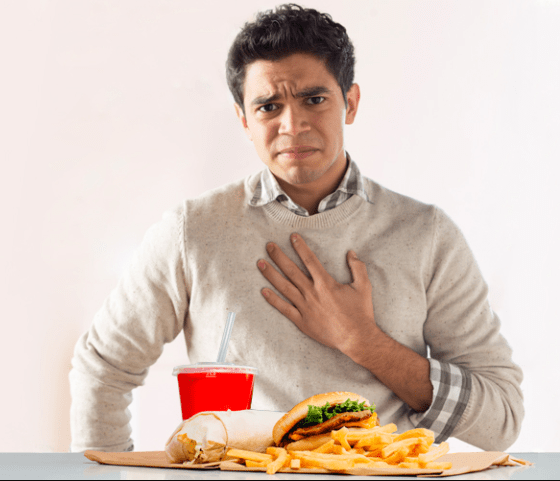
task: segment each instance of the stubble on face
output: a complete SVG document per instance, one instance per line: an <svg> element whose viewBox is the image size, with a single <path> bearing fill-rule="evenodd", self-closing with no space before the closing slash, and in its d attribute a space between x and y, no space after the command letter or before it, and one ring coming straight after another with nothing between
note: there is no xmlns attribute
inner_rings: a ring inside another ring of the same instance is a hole
<svg viewBox="0 0 560 481"><path fill-rule="evenodd" d="M290 169L274 169L274 163L272 163L271 169L275 174L274 170L279 170L277 177L281 177L286 182L292 185L299 185L314 182L321 178L330 167L331 169L334 159L323 169L319 170L316 168L299 166L298 168Z"/></svg>

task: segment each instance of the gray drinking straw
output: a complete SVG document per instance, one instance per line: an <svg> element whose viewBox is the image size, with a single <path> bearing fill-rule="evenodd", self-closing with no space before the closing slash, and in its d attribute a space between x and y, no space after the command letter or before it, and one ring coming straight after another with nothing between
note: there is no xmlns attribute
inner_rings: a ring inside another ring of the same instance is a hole
<svg viewBox="0 0 560 481"><path fill-rule="evenodd" d="M221 343L217 363L224 363L226 357L228 346L229 341L231 334L236 314L233 312L228 312L225 329L223 335Z"/></svg>

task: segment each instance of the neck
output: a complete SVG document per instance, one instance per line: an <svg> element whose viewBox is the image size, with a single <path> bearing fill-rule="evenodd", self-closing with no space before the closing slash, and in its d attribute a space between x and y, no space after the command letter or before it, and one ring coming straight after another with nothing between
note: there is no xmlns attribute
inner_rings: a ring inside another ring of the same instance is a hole
<svg viewBox="0 0 560 481"><path fill-rule="evenodd" d="M345 174L348 166L348 162L345 152L343 151L340 158L318 179L312 182L301 184L290 184L279 178L277 180L280 186L293 201L298 205L304 208L312 215L317 213L320 202L327 196L335 191Z"/></svg>

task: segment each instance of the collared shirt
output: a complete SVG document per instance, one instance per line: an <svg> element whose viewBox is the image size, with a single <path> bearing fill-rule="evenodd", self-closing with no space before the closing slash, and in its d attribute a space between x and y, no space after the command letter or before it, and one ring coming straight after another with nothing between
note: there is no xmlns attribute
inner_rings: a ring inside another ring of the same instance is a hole
<svg viewBox="0 0 560 481"><path fill-rule="evenodd" d="M467 405L470 396L471 386L471 375L465 369L449 363L430 358L430 378L433 388L432 404L427 411L420 413L413 412L410 416L411 420L416 426L432 430L436 437L435 442L440 443L452 435L453 430L459 421ZM322 199L318 207L318 213L324 212L336 208L354 195L358 195L368 202L373 203L373 199L369 198L364 187L364 180L356 164L347 152L348 167L344 177L335 191ZM263 206L269 203L277 201L295 214L301 216L311 216L307 210L293 202L280 186L268 167L263 171L255 189L255 193L249 203L253 206Z"/></svg>
<svg viewBox="0 0 560 481"><path fill-rule="evenodd" d="M364 188L364 184L363 179L357 165L347 152L348 167L344 177L335 191L322 199L318 207L317 214L334 208L340 205L354 195L358 195L368 202L371 202ZM309 217L310 215L308 211L294 202L284 191L280 186L269 168L262 171L260 179L256 186L254 195L250 201L250 205L255 206L262 206L274 201L277 201L296 215Z"/></svg>

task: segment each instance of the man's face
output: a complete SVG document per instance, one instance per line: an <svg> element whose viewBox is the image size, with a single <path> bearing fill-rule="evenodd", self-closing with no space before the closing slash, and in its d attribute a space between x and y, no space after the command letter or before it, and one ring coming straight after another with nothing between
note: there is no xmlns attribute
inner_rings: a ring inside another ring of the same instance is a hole
<svg viewBox="0 0 560 481"><path fill-rule="evenodd" d="M328 71L323 61L309 54L294 54L280 61L255 61L247 67L244 89L245 117L239 105L234 106L249 138L254 144L259 156L277 178L293 185L307 184L317 182L342 163L346 164L343 141L344 125L353 123L359 99L359 87L355 83L348 93L348 112L346 109L342 93L337 81Z"/></svg>

